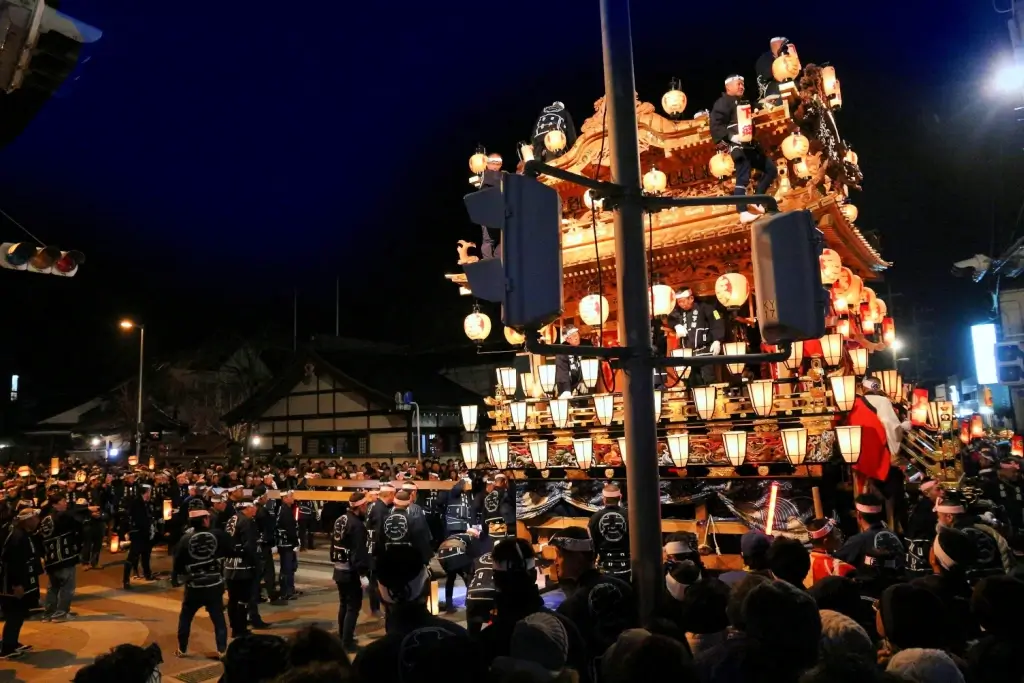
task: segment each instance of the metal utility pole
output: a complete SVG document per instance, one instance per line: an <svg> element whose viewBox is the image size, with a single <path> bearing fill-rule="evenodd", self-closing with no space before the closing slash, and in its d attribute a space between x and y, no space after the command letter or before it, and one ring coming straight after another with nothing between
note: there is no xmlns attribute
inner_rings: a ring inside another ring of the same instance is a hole
<svg viewBox="0 0 1024 683"><path fill-rule="evenodd" d="M137 409L136 440L136 457L141 458L142 415L143 399L143 383L144 361L144 339L145 325L139 325L140 336L139 355L139 369L138 386Z"/></svg>
<svg viewBox="0 0 1024 683"><path fill-rule="evenodd" d="M637 597L642 625L649 625L653 620L663 583L659 476L656 443L652 368L648 360L653 354L648 303L648 275L645 249L630 17L629 0L600 0L600 6L607 115L611 147L611 180L625 192L614 215L616 272L619 301L618 320L620 341L633 352L623 360L624 379L623 394L625 436L627 443L627 486L633 586Z"/></svg>

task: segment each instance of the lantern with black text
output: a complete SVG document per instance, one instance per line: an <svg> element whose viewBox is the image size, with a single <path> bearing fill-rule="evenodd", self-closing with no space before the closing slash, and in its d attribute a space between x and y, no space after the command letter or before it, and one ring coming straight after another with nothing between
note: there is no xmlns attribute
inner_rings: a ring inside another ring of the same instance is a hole
<svg viewBox="0 0 1024 683"><path fill-rule="evenodd" d="M736 126L737 133L732 139L737 142L751 142L753 134L752 106L748 103L737 103L735 112L737 121Z"/></svg>
<svg viewBox="0 0 1024 683"><path fill-rule="evenodd" d="M469 339L479 344L483 342L488 336L491 330L491 319L485 314L480 312L478 307L474 306L473 311L464 319L464 331Z"/></svg>
<svg viewBox="0 0 1024 683"><path fill-rule="evenodd" d="M980 438L984 436L985 432L984 424L982 416L979 414L975 414L971 416L970 423L970 436L973 438Z"/></svg>
<svg viewBox="0 0 1024 683"><path fill-rule="evenodd" d="M662 107L669 116L676 119L682 115L687 105L687 97L681 90L681 82L677 79L673 78L670 83L669 90L662 96Z"/></svg>
<svg viewBox="0 0 1024 683"><path fill-rule="evenodd" d="M838 280L842 270L842 262L838 253L830 248L824 248L819 259L822 284L832 284Z"/></svg>
<svg viewBox="0 0 1024 683"><path fill-rule="evenodd" d="M882 319L882 341L888 345L891 345L896 339L894 323L893 319L890 317L886 317Z"/></svg>
<svg viewBox="0 0 1024 683"><path fill-rule="evenodd" d="M579 304L579 314L582 321L589 326L595 327L600 325L607 321L610 312L608 302L606 298L599 294L590 294L582 298Z"/></svg>
<svg viewBox="0 0 1024 683"><path fill-rule="evenodd" d="M715 287L715 293L716 297L721 304L727 308L737 308L743 304L747 299L749 295L749 284L745 276L739 273L727 273L722 275L716 280Z"/></svg>

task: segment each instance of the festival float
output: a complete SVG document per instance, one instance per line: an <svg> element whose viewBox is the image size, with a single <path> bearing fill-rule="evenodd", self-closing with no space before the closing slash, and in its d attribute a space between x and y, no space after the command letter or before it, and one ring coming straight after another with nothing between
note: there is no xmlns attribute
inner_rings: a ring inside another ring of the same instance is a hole
<svg viewBox="0 0 1024 683"><path fill-rule="evenodd" d="M884 301L870 287L890 265L857 226L859 211L849 196L862 188L858 155L841 136L836 116L843 102L834 66L794 65L789 56L775 67L783 97L778 105L751 110L755 139L780 172L771 191L783 211L810 210L827 244L820 261L821 279L832 290L825 337L796 343L788 360L777 364L716 366L716 382L696 387L685 368L667 371L656 394L663 530L695 532L703 552L729 554L720 540L755 528L803 535L804 522L823 510L815 485L841 462L851 466L860 455L860 427L842 426L872 353L888 350L895 339L895 326ZM475 439L462 444L468 465L486 461L516 481L520 532L540 541L553 529L584 524L600 506L603 484L628 478L621 412L621 377L605 360L580 358L583 388L567 399L555 391L555 360L523 351L510 366L497 369L494 394L480 406L463 406L464 427ZM774 350L761 343L755 316L750 230L731 206L672 208L645 216L651 312L656 334L665 333L669 355L687 356L664 319L675 307L675 290L689 286L702 301L713 302L727 323L726 356ZM587 189L544 175L540 180L559 191L563 212L564 316L541 334L554 342L560 328L576 327L590 344L618 346L613 217ZM734 162L712 142L707 112L684 118L686 98L675 79L658 106L636 101L644 193L672 197L703 197L733 194ZM609 178L610 149L603 97L577 131L537 125L533 144L521 143L520 159L540 157L557 168L599 179ZM942 434L909 446L904 456L932 470L944 463ZM479 344L492 333L491 318L475 304L464 322L467 335ZM479 148L469 161L475 185L485 169L501 170L502 158ZM881 371L882 386L895 402L909 399L897 370ZM477 259L469 242L459 242L459 265ZM463 273L446 275L466 297L473 297ZM515 347L524 343L522 331L504 328L505 339Z"/></svg>

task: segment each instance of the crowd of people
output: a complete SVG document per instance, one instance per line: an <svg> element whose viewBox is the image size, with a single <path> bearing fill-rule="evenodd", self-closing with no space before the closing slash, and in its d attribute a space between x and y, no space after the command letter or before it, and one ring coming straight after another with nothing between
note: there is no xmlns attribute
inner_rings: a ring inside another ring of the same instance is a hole
<svg viewBox="0 0 1024 683"><path fill-rule="evenodd" d="M64 462L57 471L10 469L0 472L6 494L0 513L4 542L0 560L0 603L4 616L2 657L30 656L32 647L19 641L22 623L40 602L43 573L48 583L41 619L52 621L71 619L77 566L98 567L99 551L115 534L130 547L123 564L124 586L153 577L148 554L164 536L173 555L171 583L184 586L175 656L189 656L193 618L204 608L211 619L226 681L410 681L417 677L473 680L627 682L654 675L711 683L738 681L814 682L827 679L991 683L1022 681L1024 666L1012 643L1024 642L1024 589L1014 551L962 494L928 479L909 485L918 496L906 526L929 540L915 539L887 526L885 501L870 489L855 499L856 532L844 539L838 520L814 519L807 526L808 541L751 530L741 538L742 570L720 572L706 568L694 534L679 532L666 536L664 585L656 617L642 622L630 582L627 527L619 489L609 484L589 526L560 529L548 540L562 601L549 607L539 589L540 558L532 542L516 536L515 489L502 473L428 460L385 467L328 462L273 466L244 462L238 469L198 463L155 471ZM271 627L259 615L260 602L295 599L294 576L299 556L318 531L327 531L339 603L337 635L313 629L290 638L253 632ZM150 680L164 657L158 648L123 645L79 671L75 680ZM1019 464L993 447L977 446L970 457L1000 477L987 486L992 496L1019 490ZM300 500L317 478L367 480L345 502ZM384 616L385 635L366 646L357 645L354 631L365 597L373 614ZM436 616L427 604L434 560L445 575L445 612ZM454 619L453 588L459 578L467 585L464 627ZM449 490L423 484L443 478L455 482Z"/></svg>

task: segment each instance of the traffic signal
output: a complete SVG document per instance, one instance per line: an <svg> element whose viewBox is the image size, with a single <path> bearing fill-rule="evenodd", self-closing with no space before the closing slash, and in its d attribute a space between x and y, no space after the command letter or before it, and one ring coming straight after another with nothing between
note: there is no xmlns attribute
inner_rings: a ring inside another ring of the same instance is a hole
<svg viewBox="0 0 1024 683"><path fill-rule="evenodd" d="M805 210L773 214L751 224L751 239L754 281L758 307L757 316L763 340L771 344L818 338L825 334L825 319L828 295L821 281L819 258L823 248L822 234L817 228L810 212Z"/></svg>
<svg viewBox="0 0 1024 683"><path fill-rule="evenodd" d="M27 243L2 243L0 247L0 267L7 269L21 270L67 277L73 277L77 272L79 265L85 262L85 255L78 251L62 251L54 247L40 247Z"/></svg>
<svg viewBox="0 0 1024 683"><path fill-rule="evenodd" d="M97 41L102 35L101 31L78 20L63 14L46 4L45 0L0 0L0 32L4 33L0 45L0 147L16 138L76 67L82 45Z"/></svg>
<svg viewBox="0 0 1024 683"><path fill-rule="evenodd" d="M498 181L464 197L470 220L489 229L501 231L501 257L482 260L463 266L472 292L478 299L503 303L502 323L514 327L544 326L560 316L563 310L561 235L561 201L556 190L532 177L501 172Z"/></svg>

